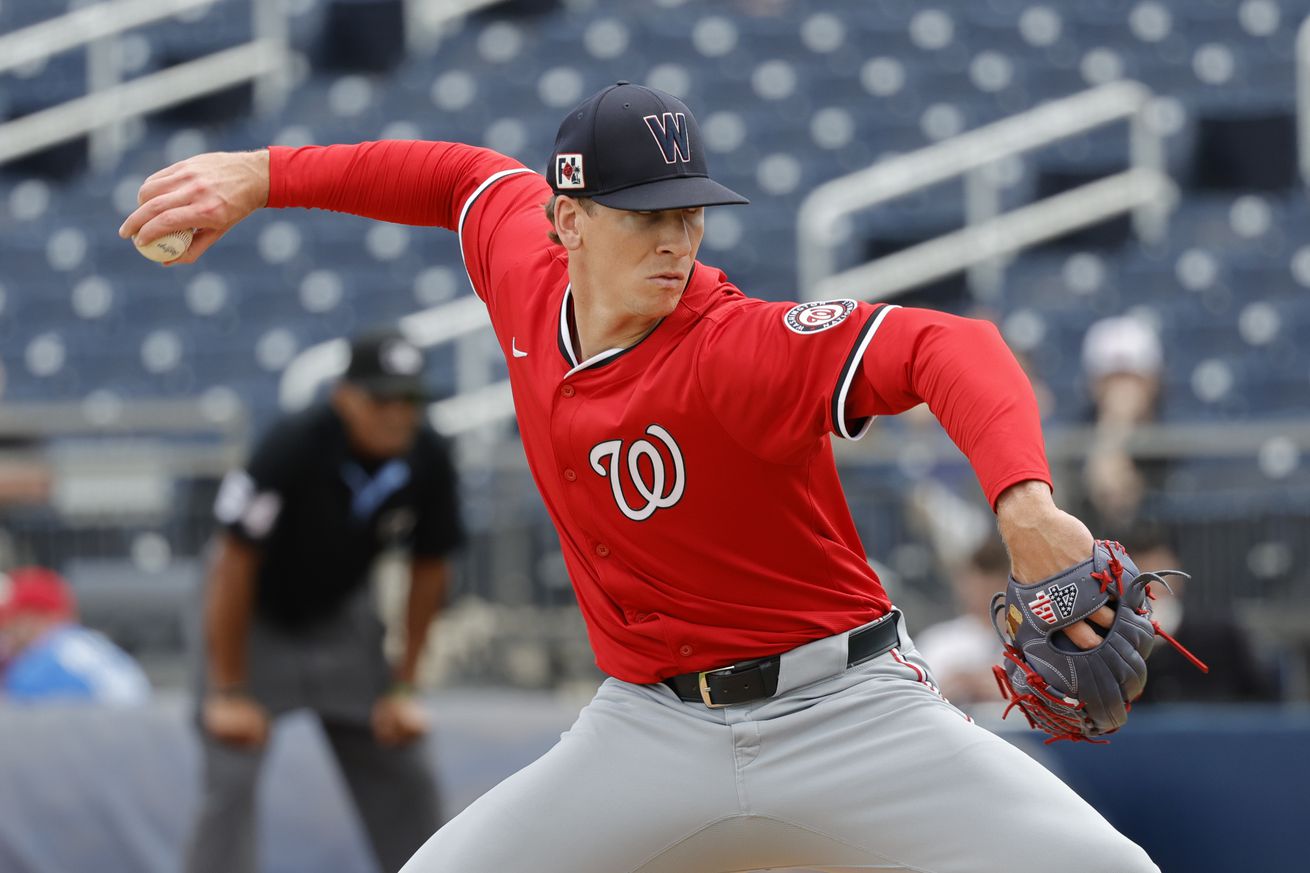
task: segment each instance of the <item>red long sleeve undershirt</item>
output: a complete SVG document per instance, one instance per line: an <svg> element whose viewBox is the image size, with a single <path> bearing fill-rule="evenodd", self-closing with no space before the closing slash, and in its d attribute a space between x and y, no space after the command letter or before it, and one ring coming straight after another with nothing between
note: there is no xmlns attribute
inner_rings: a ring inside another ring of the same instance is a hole
<svg viewBox="0 0 1310 873"><path fill-rule="evenodd" d="M1027 378L992 324L920 309L902 308L890 313L866 351L863 362L864 379L854 379L845 408L850 417L897 413L924 401L970 461L991 506L1010 485L1033 479L1050 484L1036 401ZM388 141L320 147L270 147L270 207L320 208L403 224L457 228L460 209L481 183L495 172L522 167L516 161L485 149L454 143L407 141Z"/></svg>
<svg viewBox="0 0 1310 873"><path fill-rule="evenodd" d="M970 461L991 507L1007 487L1029 479L1051 484L1036 399L1028 379L994 325L986 321L963 318L925 309L899 308L889 313L863 356L864 380L855 380L846 406L849 417L900 412L925 401L950 437Z"/></svg>
<svg viewBox="0 0 1310 873"><path fill-rule="evenodd" d="M497 171L522 167L518 162L490 150L456 143L399 140L298 148L270 146L270 188L268 206L318 208L403 224L457 229L460 209L480 184Z"/></svg>

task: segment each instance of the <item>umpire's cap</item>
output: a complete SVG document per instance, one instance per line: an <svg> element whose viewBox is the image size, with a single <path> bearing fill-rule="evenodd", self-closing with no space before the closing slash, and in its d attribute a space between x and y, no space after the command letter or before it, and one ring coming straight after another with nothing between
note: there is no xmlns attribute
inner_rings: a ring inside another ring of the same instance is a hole
<svg viewBox="0 0 1310 873"><path fill-rule="evenodd" d="M343 378L346 382L356 385L375 397L421 401L431 398L423 377L425 362L423 352L397 329L387 328L362 333L351 340L349 364Z"/></svg>
<svg viewBox="0 0 1310 873"><path fill-rule="evenodd" d="M546 176L554 193L589 198L612 208L633 211L647 211L705 206L749 203L748 199L709 178L704 146L697 123L687 106L675 96L658 90L621 81L594 94L569 113L561 123Z"/></svg>

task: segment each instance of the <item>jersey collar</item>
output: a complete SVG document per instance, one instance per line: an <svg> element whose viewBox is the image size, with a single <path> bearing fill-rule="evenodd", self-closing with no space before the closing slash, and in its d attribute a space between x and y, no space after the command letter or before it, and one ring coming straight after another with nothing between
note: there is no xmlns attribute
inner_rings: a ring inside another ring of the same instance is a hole
<svg viewBox="0 0 1310 873"><path fill-rule="evenodd" d="M579 361L574 349L570 319L572 304L571 284L567 285L562 296L559 314L559 324L557 334L559 349L569 369L566 378L580 371L601 367L640 348L668 322L681 320L701 310L700 298L704 296L704 283L698 280L708 271L700 269L700 262L694 262L687 286L674 312L659 321L643 338L633 345L625 348L612 348L601 352L583 361Z"/></svg>

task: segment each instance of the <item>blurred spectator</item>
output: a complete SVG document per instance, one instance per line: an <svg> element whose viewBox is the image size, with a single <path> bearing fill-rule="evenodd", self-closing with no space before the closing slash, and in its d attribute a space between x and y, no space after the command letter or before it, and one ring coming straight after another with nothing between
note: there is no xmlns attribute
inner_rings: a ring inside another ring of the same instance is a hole
<svg viewBox="0 0 1310 873"><path fill-rule="evenodd" d="M40 454L40 443L35 439L13 435L0 435L0 510L6 506L44 504L50 500L53 478L49 465Z"/></svg>
<svg viewBox="0 0 1310 873"><path fill-rule="evenodd" d="M1092 324L1084 336L1082 351L1083 369L1093 404L1092 413L1093 435L1080 476L1082 505L1073 508L1099 536L1128 530L1139 513L1144 495L1161 487L1165 472L1164 461L1135 459L1128 452L1128 442L1138 428L1157 419L1163 360L1160 342L1155 330L1139 319L1128 316L1104 318Z"/></svg>
<svg viewBox="0 0 1310 873"><path fill-rule="evenodd" d="M255 790L271 719L293 709L306 708L318 715L384 871L398 870L440 824L436 788L422 740L429 726L412 684L429 628L444 598L450 552L463 542L454 473L444 441L423 424L423 353L396 331L362 335L352 343L349 367L328 402L278 422L257 446L245 469L228 473L217 497L214 514L222 525L205 595L206 668L198 697L205 759L205 793L190 848L188 870L245 873L255 868ZM403 656L390 667L383 649L384 631L368 584L375 559L387 548L403 548L411 557Z"/></svg>
<svg viewBox="0 0 1310 873"><path fill-rule="evenodd" d="M38 567L22 567L0 575L0 691L7 700L26 702L74 700L113 705L131 705L145 702L150 696L150 684L135 661L103 635L78 624L75 598L70 586L56 572Z"/></svg>
<svg viewBox="0 0 1310 873"><path fill-rule="evenodd" d="M42 440L24 427L15 427L0 420L0 510L8 504L30 504L47 502L51 492L52 476L48 462L42 454ZM0 365L0 397L3 397L5 373Z"/></svg>
<svg viewBox="0 0 1310 873"><path fill-rule="evenodd" d="M1001 701L992 666L1000 662L1002 645L989 617L991 599L995 593L1005 590L1011 567L1009 556L1002 541L993 533L972 554L966 564L953 574L951 581L958 617L930 626L915 635L916 646L932 668L943 695L958 706Z"/></svg>
<svg viewBox="0 0 1310 873"><path fill-rule="evenodd" d="M1266 701L1277 699L1276 684L1254 653L1248 636L1229 613L1205 614L1196 609L1184 609L1187 586L1207 584L1203 577L1191 582L1180 577L1168 576L1169 588L1155 582L1151 586L1155 619L1164 631L1178 640L1209 666L1209 673L1202 673L1163 639L1158 638L1149 661L1149 678L1140 703ZM1179 556L1161 531L1148 526L1122 541L1140 570L1180 569Z"/></svg>

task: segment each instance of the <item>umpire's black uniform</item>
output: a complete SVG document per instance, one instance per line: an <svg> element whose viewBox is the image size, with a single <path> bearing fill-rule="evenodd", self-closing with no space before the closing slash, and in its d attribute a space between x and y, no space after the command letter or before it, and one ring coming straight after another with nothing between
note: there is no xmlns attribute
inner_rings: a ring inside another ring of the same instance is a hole
<svg viewBox="0 0 1310 873"><path fill-rule="evenodd" d="M257 447L246 469L227 475L214 510L229 535L258 548L260 559L248 641L246 691L273 716L304 707L317 712L385 870L396 870L439 825L436 788L421 742L390 749L377 744L370 729L370 709L391 685L391 672L383 653L383 627L374 610L368 578L373 561L386 546L405 546L416 559L444 557L463 542L457 507L455 476L444 442L432 430L421 426L407 455L370 463L353 453L344 420L327 404L280 421ZM205 792L189 854L189 873L253 873L255 789L262 752L219 743L204 732Z"/></svg>

